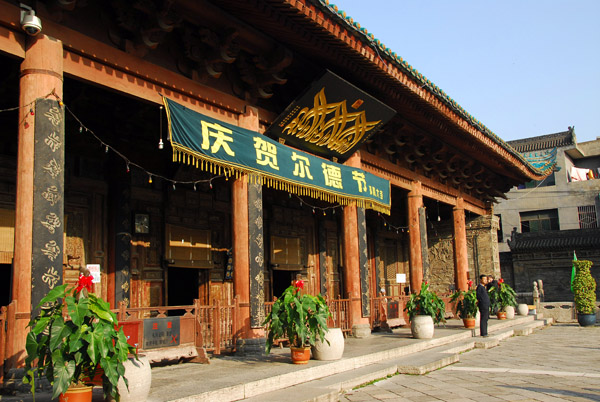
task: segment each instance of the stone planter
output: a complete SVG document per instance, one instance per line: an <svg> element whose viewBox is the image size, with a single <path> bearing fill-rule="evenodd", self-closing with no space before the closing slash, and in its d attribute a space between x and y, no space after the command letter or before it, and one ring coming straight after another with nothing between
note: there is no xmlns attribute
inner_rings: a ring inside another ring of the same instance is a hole
<svg viewBox="0 0 600 402"><path fill-rule="evenodd" d="M515 308L512 306L507 306L503 309L506 313L506 318L509 319L514 319L515 315Z"/></svg>
<svg viewBox="0 0 600 402"><path fill-rule="evenodd" d="M595 313L589 314L585 314L577 313L577 319L580 326L592 326L596 324L596 315Z"/></svg>
<svg viewBox="0 0 600 402"><path fill-rule="evenodd" d="M517 309L517 311L518 315L525 316L527 316L529 312L529 308L527 304L518 304Z"/></svg>
<svg viewBox="0 0 600 402"><path fill-rule="evenodd" d="M149 359L144 355L139 353L138 357L139 361L132 357L124 362L125 372L124 376L128 381L128 389L123 380L124 379L119 379L118 388L121 402L142 402L146 401L151 385L151 369Z"/></svg>
<svg viewBox="0 0 600 402"><path fill-rule="evenodd" d="M411 321L411 328L412 336L417 339L432 339L434 332L434 323L432 317L428 315L415 315Z"/></svg>
<svg viewBox="0 0 600 402"><path fill-rule="evenodd" d="M325 341L317 340L314 346L312 346L312 354L314 359L327 361L332 360L337 360L342 357L344 349L344 337L341 328L329 328L329 331L325 334ZM329 344L326 342L329 341Z"/></svg>

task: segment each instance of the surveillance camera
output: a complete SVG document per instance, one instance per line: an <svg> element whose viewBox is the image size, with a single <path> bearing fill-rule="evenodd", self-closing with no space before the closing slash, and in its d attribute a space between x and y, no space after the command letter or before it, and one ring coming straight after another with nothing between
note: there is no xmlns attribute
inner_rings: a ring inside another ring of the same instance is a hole
<svg viewBox="0 0 600 402"><path fill-rule="evenodd" d="M22 12L21 25L22 29L30 36L35 36L41 32L42 28L42 24L40 19L35 15L35 11L31 10L23 10Z"/></svg>

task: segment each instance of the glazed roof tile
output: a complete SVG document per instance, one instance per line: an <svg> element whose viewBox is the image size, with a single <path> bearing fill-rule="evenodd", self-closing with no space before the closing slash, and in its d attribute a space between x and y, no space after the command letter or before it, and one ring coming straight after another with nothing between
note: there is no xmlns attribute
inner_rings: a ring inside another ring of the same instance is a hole
<svg viewBox="0 0 600 402"><path fill-rule="evenodd" d="M576 145L576 140L573 127L568 129L570 130L567 131L546 135L516 140L508 142L514 149L521 153L544 150L568 146Z"/></svg>
<svg viewBox="0 0 600 402"><path fill-rule="evenodd" d="M329 13L334 15L355 32L358 38L360 38L376 48L378 52L380 51L393 61L399 68L410 76L424 88L426 88L440 100L454 111L472 126L491 139L528 167L531 171L537 175L545 176L552 171L553 166L547 166L541 170L532 165L517 151L508 143L504 141L481 122L469 113L460 105L440 88L428 79L425 76L376 38L343 10L339 9L335 4L329 3L329 0L308 0L315 4L319 5Z"/></svg>
<svg viewBox="0 0 600 402"><path fill-rule="evenodd" d="M512 252L524 252L570 250L585 249L600 249L600 227L593 229L579 229L555 231L550 231L534 233L513 233L512 238L507 242Z"/></svg>

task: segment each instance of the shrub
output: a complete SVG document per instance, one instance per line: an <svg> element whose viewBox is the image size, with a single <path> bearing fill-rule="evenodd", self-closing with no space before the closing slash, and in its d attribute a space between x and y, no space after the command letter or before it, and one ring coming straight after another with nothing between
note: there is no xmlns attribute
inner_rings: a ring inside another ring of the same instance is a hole
<svg viewBox="0 0 600 402"><path fill-rule="evenodd" d="M577 311L581 314L591 314L595 313L596 295L595 291L596 289L596 283L591 274L590 269L592 265L592 262L587 260L576 260L574 263L576 271L576 275L573 284L574 299Z"/></svg>

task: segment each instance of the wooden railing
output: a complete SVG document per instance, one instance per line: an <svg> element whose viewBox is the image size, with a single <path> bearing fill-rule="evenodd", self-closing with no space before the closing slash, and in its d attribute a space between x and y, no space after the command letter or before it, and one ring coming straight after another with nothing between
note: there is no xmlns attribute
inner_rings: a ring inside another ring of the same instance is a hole
<svg viewBox="0 0 600 402"><path fill-rule="evenodd" d="M350 299L332 299L327 298L327 302L331 315L330 319L328 321L328 326L335 328L341 328L343 333L348 333L352 331L350 320Z"/></svg>
<svg viewBox="0 0 600 402"><path fill-rule="evenodd" d="M119 323L125 327L126 335L134 338L139 350L143 351L144 340L143 319L168 317L170 312L184 313L179 315L180 331L180 346L192 345L203 348L216 354L220 354L223 349L233 349L235 345L235 338L237 330L237 317L239 306L236 298L233 305L222 305L218 302L214 305L202 305L196 299L194 305L127 308L124 303L119 304L119 309L113 310L117 315ZM127 333L126 327L128 323L139 323L133 333Z"/></svg>

